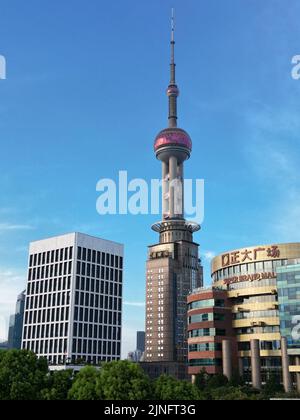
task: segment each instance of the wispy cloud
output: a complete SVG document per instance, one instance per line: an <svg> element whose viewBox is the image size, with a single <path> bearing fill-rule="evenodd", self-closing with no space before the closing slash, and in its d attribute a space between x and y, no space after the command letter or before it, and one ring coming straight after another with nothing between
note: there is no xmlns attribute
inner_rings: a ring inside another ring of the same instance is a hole
<svg viewBox="0 0 300 420"><path fill-rule="evenodd" d="M0 271L0 290L1 288L0 301L1 305L5 303L5 304L9 304L16 301L16 290L17 294L21 291L20 288L23 289L26 282L26 270L9 269L5 269Z"/></svg>
<svg viewBox="0 0 300 420"><path fill-rule="evenodd" d="M250 123L250 128L252 132L257 134L258 136L262 133L269 134L273 134L286 133L290 136L291 135L299 136L300 122L297 110L293 109L288 109L285 107L278 109L274 108L262 103L254 102L255 109L247 109L245 116L246 120ZM276 142L276 137L274 139Z"/></svg>
<svg viewBox="0 0 300 420"><path fill-rule="evenodd" d="M267 181L278 179L286 184L287 183L298 181L298 172L299 156L294 153L295 147L299 147L300 120L297 113L278 110L272 110L266 107L259 108L255 111L251 111L247 112L246 121L249 132L249 141L247 142L244 150L253 168L259 175L263 175ZM280 186L280 184L275 185Z"/></svg>
<svg viewBox="0 0 300 420"><path fill-rule="evenodd" d="M299 171L300 161L299 144L300 122L298 110L287 107L280 109L271 109L266 106L258 106L257 110L248 112L246 118L250 138L244 148L245 156L251 169L260 180L263 187L273 195L272 203L266 201L266 207L261 211L265 212L265 233L271 240L282 241L300 241L300 184Z"/></svg>
<svg viewBox="0 0 300 420"><path fill-rule="evenodd" d="M204 259L208 262L210 262L216 255L216 253L212 251L207 250L203 250L201 253L201 257L202 255Z"/></svg>
<svg viewBox="0 0 300 420"><path fill-rule="evenodd" d="M8 231L28 230L33 230L34 228L34 227L28 224L20 224L4 223L0 223L0 233L2 233Z"/></svg>
<svg viewBox="0 0 300 420"><path fill-rule="evenodd" d="M126 306L141 307L145 307L145 302L136 302L124 301L124 305Z"/></svg>

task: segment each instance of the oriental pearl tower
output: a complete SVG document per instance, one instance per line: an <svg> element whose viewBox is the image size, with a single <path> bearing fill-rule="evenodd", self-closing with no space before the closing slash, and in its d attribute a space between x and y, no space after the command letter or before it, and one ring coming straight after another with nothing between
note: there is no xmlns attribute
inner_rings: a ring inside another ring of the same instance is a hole
<svg viewBox="0 0 300 420"><path fill-rule="evenodd" d="M198 224L186 221L184 217L184 190L183 186L184 174L184 162L190 158L192 147L192 141L187 132L177 126L177 100L179 92L175 76L175 60L174 13L172 11L170 81L167 91L169 106L168 128L161 131L156 137L154 147L156 158L162 162L162 221L154 224L151 228L159 234L159 243L149 247L146 281L146 337L144 363L145 368L152 378L166 372L181 379L186 377L187 365L187 296L191 290L203 285L202 267L198 255L199 245L193 242L193 233L201 229Z"/></svg>

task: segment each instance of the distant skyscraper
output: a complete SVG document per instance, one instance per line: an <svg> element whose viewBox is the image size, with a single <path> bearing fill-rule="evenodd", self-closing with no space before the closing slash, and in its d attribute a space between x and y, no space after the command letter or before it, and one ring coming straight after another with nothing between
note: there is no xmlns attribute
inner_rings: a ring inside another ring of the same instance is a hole
<svg viewBox="0 0 300 420"><path fill-rule="evenodd" d="M25 291L18 296L16 306L16 310L15 314L10 317L9 329L8 338L8 349L21 349L22 338L23 320L24 316L25 298Z"/></svg>
<svg viewBox="0 0 300 420"><path fill-rule="evenodd" d="M137 334L137 350L143 353L145 350L145 332L143 331L138 331Z"/></svg>
<svg viewBox="0 0 300 420"><path fill-rule="evenodd" d="M174 42L174 27L172 23L171 54L171 70L170 83L167 90L169 101L169 127L160 132L156 138L154 147L156 156L162 163L163 197L163 220L152 227L160 236L159 244L150 246L147 264L146 309L146 337L145 362L151 362L145 367L152 376L150 363L156 364L155 370L158 374L166 370L166 365L170 366L169 372L177 372L176 362L184 365L187 361L187 307L186 302L187 296L193 288L202 286L202 274L200 262L198 256L198 245L193 240L193 233L199 230L200 226L195 223L186 221L184 217L184 195L183 191L184 169L184 162L191 156L192 142L190 137L184 130L177 127L177 99L179 92L175 79Z"/></svg>
<svg viewBox="0 0 300 420"><path fill-rule="evenodd" d="M137 331L137 341L136 350L134 351L129 352L128 355L127 359L134 362L139 362L143 359L145 348L145 332L143 331Z"/></svg>
<svg viewBox="0 0 300 420"><path fill-rule="evenodd" d="M23 335L23 348L34 351L38 356L46 357L50 364L54 365L84 361L95 365L102 361L119 360L121 355L122 290L123 276L123 245L78 233L73 233L31 243L30 248L27 291Z"/></svg>
<svg viewBox="0 0 300 420"><path fill-rule="evenodd" d="M8 342L0 342L0 350L8 350Z"/></svg>
<svg viewBox="0 0 300 420"><path fill-rule="evenodd" d="M140 350L136 350L132 352L127 353L129 354L128 355L127 359L133 362L140 362L143 356L143 354Z"/></svg>

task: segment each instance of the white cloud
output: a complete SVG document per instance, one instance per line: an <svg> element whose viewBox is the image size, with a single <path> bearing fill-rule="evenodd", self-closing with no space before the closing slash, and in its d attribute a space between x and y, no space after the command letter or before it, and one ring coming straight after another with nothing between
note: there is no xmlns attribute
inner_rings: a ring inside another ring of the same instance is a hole
<svg viewBox="0 0 300 420"><path fill-rule="evenodd" d="M201 253L201 257L202 255L206 261L210 262L216 255L216 253L212 251L207 250L203 250Z"/></svg>
<svg viewBox="0 0 300 420"><path fill-rule="evenodd" d="M246 119L250 126L250 130L258 134L263 132L266 134L270 134L274 135L274 140L276 140L276 135L279 133L286 133L290 136L291 135L299 136L300 122L298 114L296 109L292 110L285 106L279 109L272 107L272 108L264 104L255 102L256 109L248 109L244 115Z"/></svg>
<svg viewBox="0 0 300 420"><path fill-rule="evenodd" d="M0 233L6 232L9 231L26 230L33 230L34 228L33 226L25 224L16 224L4 223L0 223Z"/></svg>
<svg viewBox="0 0 300 420"><path fill-rule="evenodd" d="M126 306L141 307L145 307L145 302L134 302L124 301L123 305L124 304Z"/></svg>

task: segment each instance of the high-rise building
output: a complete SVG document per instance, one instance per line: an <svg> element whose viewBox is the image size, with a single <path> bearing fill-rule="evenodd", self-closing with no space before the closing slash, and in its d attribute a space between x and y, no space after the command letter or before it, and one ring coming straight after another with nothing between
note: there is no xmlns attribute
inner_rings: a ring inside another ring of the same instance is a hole
<svg viewBox="0 0 300 420"><path fill-rule="evenodd" d="M0 350L8 350L8 342L4 341L6 342L0 342Z"/></svg>
<svg viewBox="0 0 300 420"><path fill-rule="evenodd" d="M144 359L145 343L145 332L143 331L137 331L137 337L136 350L134 351L129 352L128 355L127 359L134 362L139 362L143 360Z"/></svg>
<svg viewBox="0 0 300 420"><path fill-rule="evenodd" d="M28 283L27 287L22 348L34 351L39 356L46 357L51 365L63 365L67 363L79 364L83 361L94 364L104 361L119 360L121 355L122 292L123 276L123 245L113 242L78 233L73 233L31 243L29 251Z"/></svg>
<svg viewBox="0 0 300 420"><path fill-rule="evenodd" d="M143 331L137 331L137 345L136 349L141 352L144 353L145 349L145 332Z"/></svg>
<svg viewBox="0 0 300 420"><path fill-rule="evenodd" d="M234 369L238 369L246 381L258 388L274 373L284 384L286 389L290 388L289 372L294 373L300 390L300 333L300 288L299 284L300 268L300 243L262 245L230 251L215 257L212 261L212 289L195 289L188 299L189 359L189 372L192 376L204 369L209 373L224 373L230 377Z"/></svg>
<svg viewBox="0 0 300 420"><path fill-rule="evenodd" d="M16 309L15 314L10 317L9 327L8 340L8 349L21 349L22 340L23 320L24 316L25 300L25 291L18 296L16 305Z"/></svg>
<svg viewBox="0 0 300 420"><path fill-rule="evenodd" d="M143 355L143 354L140 350L136 350L132 352L129 352L127 358L130 361L134 362L138 362L142 361Z"/></svg>
<svg viewBox="0 0 300 420"><path fill-rule="evenodd" d="M162 162L162 202L163 210L162 221L152 226L153 230L159 234L159 243L149 247L146 281L146 327L145 368L152 377L166 372L181 376L185 375L177 372L183 372L187 359L187 321L186 298L191 289L202 285L202 274L200 261L198 255L198 245L193 240L193 233L201 229L198 224L186 221L184 217L184 193L183 189L184 171L184 162L190 158L192 147L192 141L187 132L177 126L177 100L179 93L175 78L174 41L174 21L172 20L170 82L167 91L169 102L169 126L158 134L155 140L154 148L157 159Z"/></svg>

